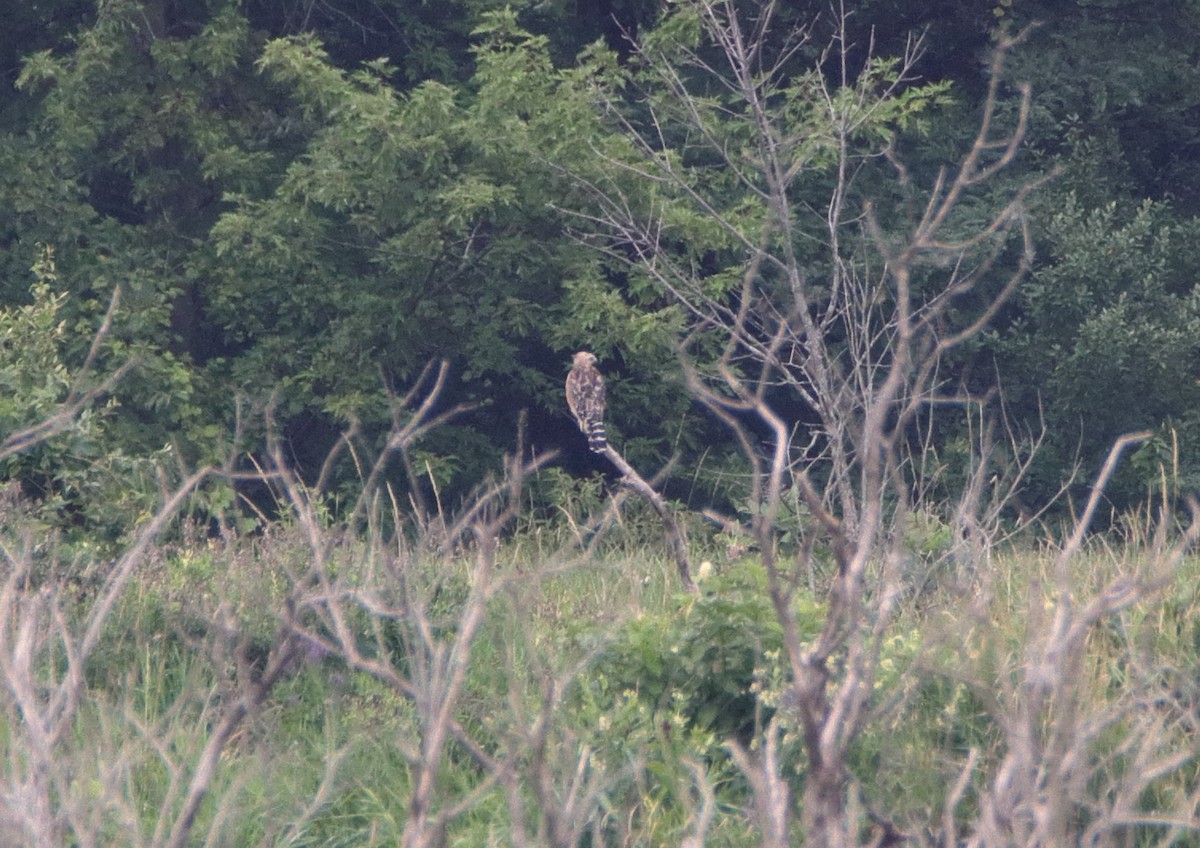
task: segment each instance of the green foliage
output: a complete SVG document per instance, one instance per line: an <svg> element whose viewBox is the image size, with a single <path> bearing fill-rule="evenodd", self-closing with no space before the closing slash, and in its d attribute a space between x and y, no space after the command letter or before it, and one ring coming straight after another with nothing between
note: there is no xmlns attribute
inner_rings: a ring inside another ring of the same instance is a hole
<svg viewBox="0 0 1200 848"><path fill-rule="evenodd" d="M1196 116L1200 113L1200 72L1195 60L1199 21L1192 3L1141 4L1121 1L1097 3L1080 0L1068 3L1031 2L1013 5L1014 27L1041 21L1027 48L1014 56L1014 78L1028 80L1036 93L1032 144L1040 154L1067 155L1069 187L1090 196L1088 206L1100 206L1106 201L1170 200L1184 219L1200 212L1200 177L1186 152L1195 139ZM1100 155L1080 158L1081 148ZM1089 161L1100 166L1086 170Z"/></svg>
<svg viewBox="0 0 1200 848"><path fill-rule="evenodd" d="M192 463L221 458L239 393L261 402L277 391L279 418L309 464L350 420L376 435L388 422L382 384L401 385L431 358L449 357L455 366L449 399L488 407L462 423L466 449L426 446L450 466L456 492L482 478L511 443L519 410L530 409L556 446L566 431L559 388L570 350L597 350L613 379L612 431L639 464L681 453L684 465L714 442L675 374L673 346L692 320L655 281L626 269L618 242L596 237L590 183L662 218L663 252L691 270L698 293L719 303L738 287L745 256L740 237L760 233L767 213L751 175L760 157L748 107L698 71L692 59L710 59L695 6L622 0L599 7L561 2L391 0L308 11L303 32L280 8L222 0L164 3L51 1L14 11L0 42L0 58L18 86L0 96L0 305L27 302L26 271L44 243L58 246L62 364L77 367L113 287L122 286L126 308L113 332L110 356L138 359L104 425L106 450L143 458L171 443ZM777 56L792 24L816 27L763 100L779 123L797 221L791 245L816 280L828 269L817 212L826 204L835 126L844 127L856 166L848 203L872 202L884 229L909 225L925 199L908 193L878 153L891 144L918 185L927 184L968 137L982 88L978 55L997 31L1044 23L1011 58L1011 81L1031 80L1034 92L1028 155L1011 178L1037 177L1060 165L1062 177L1029 214L1038 236L1038 270L996 337L944 366L945 380L983 391L999 373L1014 417L1035 428L1043 409L1055 433L1033 473L1038 490L1054 492L1082 445L1085 465L1118 433L1149 426L1177 428L1183 480L1197 468L1193 327L1199 179L1189 157L1197 126L1196 17L1187 4L1069 3L992 3L967 11L942 2L913 11L879 0L860 0L850 17L851 43L877 45L875 58L853 51L846 75L819 56L825 6L794 3L764 40L763 59ZM733 227L724 230L686 194L638 176L645 160L618 128L622 122L663 133L652 154L673 167ZM703 134L739 167L727 167L679 119L668 83L645 59L665 59L692 95ZM932 27L917 79L899 80L897 60L910 30ZM964 229L987 207L987 197L973 197L960 209ZM645 55L630 54L621 28L644 39ZM1141 392L1146 404L1112 404L1112 393ZM1138 497L1142 487L1126 479L1116 498ZM768 272L764 290L787 295Z"/></svg>
<svg viewBox="0 0 1200 848"><path fill-rule="evenodd" d="M132 459L113 449L110 434L113 416L120 404L108 396L82 408L75 415L62 419L47 439L0 461L0 481L15 482L37 505L39 516L50 526L111 538L146 511L156 495L157 483L147 462ZM64 415L64 405L90 388L91 383L80 385L67 363L71 330L65 317L70 297L59 289L54 250L48 245L33 269L37 281L30 287L31 303L0 309L0 433L6 438Z"/></svg>
<svg viewBox="0 0 1200 848"><path fill-rule="evenodd" d="M37 242L56 244L60 289L71 294L62 314L69 326L64 357L72 366L80 363L114 287L120 287L124 298L105 351L106 360L137 360L122 385L121 402L107 430L108 450L142 458L173 442L193 461L219 457L232 411L229 392L215 391L197 365L222 352L205 313L204 234L217 215L223 190L257 190L272 176L277 154L266 151L266 143L286 143L249 60L256 39L232 5L221 4L185 38L161 36L152 29L160 21L133 2L108 3L94 25L79 33L70 53L45 51L27 60L18 84L39 106L20 130L0 136L0 159L13 164L2 189L11 202L0 206L0 224L12 242L11 261L27 256Z"/></svg>
<svg viewBox="0 0 1200 848"><path fill-rule="evenodd" d="M1086 476L1098 467L1116 435L1144 429L1175 428L1178 438L1182 479L1194 480L1197 352L1195 346L1197 244L1198 172L1187 161L1200 102L1196 96L1195 13L1186 3L1141 7L1125 2L1046 4L1036 2L1007 6L1004 18L1011 32L1032 21L1041 22L1024 47L1013 53L1010 79L1029 81L1033 91L1028 157L1022 167L1032 176L1057 166L1061 175L1033 200L1030 211L1039 249L1035 269L983 356L963 371L966 382L981 388L987 371L1004 388L1007 414L1035 433L1045 421L1049 435L1031 471L1030 501L1043 500L1055 492L1078 460ZM1145 474L1125 475L1108 494L1117 506L1145 497Z"/></svg>
<svg viewBox="0 0 1200 848"><path fill-rule="evenodd" d="M945 556L953 544L953 528L931 509L907 515L904 527L904 549L910 555L928 562L935 561Z"/></svg>
<svg viewBox="0 0 1200 848"><path fill-rule="evenodd" d="M1145 203L1125 214L1114 204L1088 211L1070 194L1047 223L1048 257L1021 291L1023 317L992 337L1002 355L1000 376L1017 409L1034 408L1042 398L1052 454L1070 455L1078 451L1088 472L1098 468L1112 441L1122 433L1164 427L1177 428L1179 472L1185 480L1200 479L1200 453L1195 410L1200 401L1196 375L1200 369L1200 290L1195 285L1195 270L1200 267L1200 223L1176 220L1164 204ZM1141 481L1126 476L1109 495L1121 503L1142 495L1147 481L1143 473ZM1006 381L1007 374L1021 375L1020 382Z"/></svg>
<svg viewBox="0 0 1200 848"><path fill-rule="evenodd" d="M749 739L770 714L761 712L757 694L763 680L779 675L783 635L765 590L765 576L760 567L746 562L704 581L702 597L678 597L671 608L659 614L642 616L629 621L603 650L593 669L611 699L630 691L653 710L667 710L682 717L688 726L711 733L718 740L736 737ZM823 609L817 602L800 596L795 604L802 638L811 638L819 630Z"/></svg>
<svg viewBox="0 0 1200 848"><path fill-rule="evenodd" d="M8 435L39 423L53 415L67 396L72 384L71 375L62 358L62 349L67 327L59 315L67 294L53 291L52 286L56 279L52 249L48 248L33 269L37 279L30 289L32 303L0 310L0 432ZM88 422L79 422L79 428L88 429Z"/></svg>
<svg viewBox="0 0 1200 848"><path fill-rule="evenodd" d="M379 63L354 74L337 70L311 36L268 43L259 65L268 78L288 88L298 110L319 127L304 157L293 162L275 193L263 198L240 196L213 228L220 283L211 308L234 343L253 347L230 365L235 383L259 395L282 384L286 408L296 411L315 405L324 413L380 426L387 411L369 400L379 394L380 373L400 384L433 358L450 359L460 380L450 391L460 399L492 404L504 395L499 413L470 423L507 448L518 404L560 411L559 373L544 352L590 346L603 354L620 344L643 362L660 359L672 340L662 315L648 315L611 298L605 309L569 281L591 276L589 255L565 235L550 206L576 191L548 162L564 164L590 155L599 131L575 75L558 76L548 62L546 41L520 31L509 13L484 18L473 92L462 92L427 82L403 94L385 84L390 70ZM615 418L645 427L656 404L647 398L613 391ZM478 457L458 457L478 476Z"/></svg>
<svg viewBox="0 0 1200 848"><path fill-rule="evenodd" d="M552 467L540 471L530 484L532 505L544 505L545 513L534 515L540 524L553 527L561 526L563 522L580 522L598 516L605 506L605 493L601 477L574 477L561 469Z"/></svg>
<svg viewBox="0 0 1200 848"><path fill-rule="evenodd" d="M461 423L463 439L425 448L456 469L453 485L460 492L479 480L510 445L522 407L562 418L561 377L571 351L588 345L612 357L628 343L638 391L613 396L613 409L628 431L664 450L657 417L664 394L681 411L683 393L662 383L673 334L661 315L610 298L609 309L594 313L595 299L576 295L563 282L595 277L591 255L567 235L552 205L566 203L576 191L560 170L607 146L589 95L616 61L603 49L592 49L585 69L556 70L548 38L527 33L514 13L489 2L456 3L463 16L396 2L393 12L419 29L446 25L429 55L406 54L404 67L380 59L339 67L348 45L343 33L331 32L336 55L312 32L267 40L235 2L149 12L134 0L120 0L80 31L70 49L44 50L28 58L18 82L30 105L21 125L0 133L0 230L15 249L0 256L8 303L24 297L11 283L38 241L58 244L67 361L78 362L87 344L76 328L93 325L113 286L121 285L126 307L112 333L111 356L136 359L107 431L111 449L142 457L171 442L192 462L221 460L239 394L261 403L273 397L280 424L328 442L350 420L373 436L390 422L383 386L401 386L431 359L449 358L455 370L445 399L493 408ZM312 443L297 451L300 462L323 456L325 445ZM438 80L418 81L420 67L436 68Z"/></svg>

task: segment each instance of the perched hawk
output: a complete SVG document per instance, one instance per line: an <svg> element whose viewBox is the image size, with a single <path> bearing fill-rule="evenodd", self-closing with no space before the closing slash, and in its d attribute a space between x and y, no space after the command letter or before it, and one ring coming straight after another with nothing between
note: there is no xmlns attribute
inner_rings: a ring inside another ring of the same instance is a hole
<svg viewBox="0 0 1200 848"><path fill-rule="evenodd" d="M596 355L582 350L573 356L573 366L566 379L566 395L569 408L575 417L582 432L587 436L590 450L596 453L603 453L606 448L606 438L603 418L605 407L605 387L603 377L595 367Z"/></svg>

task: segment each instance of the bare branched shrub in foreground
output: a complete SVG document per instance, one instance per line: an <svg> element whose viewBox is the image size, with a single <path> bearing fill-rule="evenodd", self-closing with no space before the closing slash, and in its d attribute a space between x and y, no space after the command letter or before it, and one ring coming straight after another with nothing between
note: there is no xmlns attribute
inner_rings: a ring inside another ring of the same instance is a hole
<svg viewBox="0 0 1200 848"><path fill-rule="evenodd" d="M168 528L178 527L182 507L207 477L230 476L235 463L180 475L172 486L165 472L160 507L126 541L112 562L62 561L58 543L26 510L18 494L7 498L0 541L0 712L5 728L6 766L0 779L0 842L36 846L113 844L173 846L192 844L199 830L211 843L236 828L238 781L222 782L221 767L235 738L257 719L274 688L296 671L302 648L313 648L298 620L323 592L325 563L338 535L306 511L308 500L276 450L273 463L250 476L281 485L308 532L314 567L303 573L290 594L272 598L239 597L238 574L222 573L213 588L195 597L176 598L168 588L175 580L158 540ZM62 407L44 422L7 439L1 449L9 453L29 449L66 427L85 404L110 386L114 377L94 389L73 389ZM446 371L443 367L429 396L408 411L413 395L396 401L398 421L390 446L402 450L421 432L445 419L429 413ZM192 659L176 661L188 671L176 692L168 671L141 666L139 654L157 655L162 636L182 640ZM176 605L174 633L128 631L127 615L155 615L154 603ZM294 834L327 800L342 753L334 750L313 802L289 824ZM87 681L100 672L127 676L113 691L90 690ZM84 386L99 344L111 321L111 310L74 385ZM186 556L205 556L202 540L191 539ZM80 572L101 574L97 585L80 581ZM137 661L132 667L120 664L122 655ZM167 700L152 705L152 690ZM236 550L223 551L236 563ZM250 603L274 604L249 610ZM146 775L156 776L147 789Z"/></svg>
<svg viewBox="0 0 1200 848"><path fill-rule="evenodd" d="M83 845L96 845L113 807L118 818L134 814L101 791L99 798L87 798L78 788L97 767L73 745L79 719L88 707L87 674L115 611L138 570L152 553L156 539L175 517L181 506L209 472L204 469L181 476L174 485L164 484L160 506L126 542L123 552L105 565L98 585L82 590L70 563L60 563L57 541L29 512L15 483L5 495L0 542L0 712L5 728L7 762L0 788L0 842L51 847L72 842ZM66 395L52 414L29 427L6 436L0 444L0 459L33 449L72 425L81 412L115 385L130 363L97 380L96 363L120 301L116 290L82 365L73 375ZM85 590L90 595L82 605L76 596ZM100 786L106 785L102 766Z"/></svg>
<svg viewBox="0 0 1200 848"><path fill-rule="evenodd" d="M855 177L885 159L902 194L916 199L907 171L881 136L938 96L937 86L921 87L912 73L921 45L892 63L850 43L844 18L814 71L796 68L807 35L781 40L774 30L775 3L696 0L677 7L702 35L690 42L683 25L640 46L642 111L631 114L615 101L609 113L641 158L607 161L631 181L581 179L601 211L578 215L592 229L581 237L619 262L628 262L681 305L692 321L681 359L693 395L732 429L750 466L750 528L766 568L769 593L784 634L790 677L776 721L797 724L804 740L806 767L799 807L806 843L834 848L860 844L861 817L853 809L848 756L869 719L881 645L904 589L904 527L913 509L910 441L919 416L944 393L937 372L944 355L977 336L1005 304L1029 269L1034 254L1024 206L1037 181L998 190L1002 171L1016 159L1026 131L1030 92L1021 85L1015 109L1001 108L1004 57L1024 36L999 40L975 139L957 166L939 173L914 215L862 199ZM1006 832L1015 844L1066 844L1066 806L1029 807L1049 786L1045 770L1055 757L1086 759L1089 735L1068 722L1056 751L1027 739L1049 702L1068 697L1083 641L1095 623L1149 592L1158 578L1106 586L1078 611L1061 607L1029 637L1034 672L1012 702L1022 704L1003 728L1010 754L999 768L977 832L979 844L1008 844L986 835ZM774 727L767 727L759 751L732 749L753 791L752 815L767 846L786 845L793 836L791 786L772 762ZM815 640L800 639L793 599L820 548L828 548L834 561L824 625ZM983 450L961 502L947 511L979 551L987 544L999 510L984 493L989 451ZM785 496L800 503L808 516L794 561L779 560L777 536ZM720 278L686 246L689 220L732 258ZM733 200L706 191L692 170L708 171L741 190ZM804 407L815 423L802 432L781 413L780 401ZM963 214L986 190L995 209L985 220ZM871 812L880 840L900 832L883 811ZM1086 520L1059 557L1064 570L1078 551ZM644 197L628 186L641 180L655 189ZM819 202L805 181L829 187ZM1191 529L1167 562L1192 543Z"/></svg>
<svg viewBox="0 0 1200 848"><path fill-rule="evenodd" d="M1117 440L1069 537L1057 551L1044 582L1029 586L1027 628L1020 652L991 654L999 666L987 675L1008 684L993 688L970 664L958 670L999 726L1003 747L996 763L986 769L979 766L980 750L969 751L954 789L948 795L938 844L965 844L982 848L1079 844L1102 846L1131 844L1136 830L1159 835L1153 844L1174 845L1185 834L1200 834L1200 790L1185 777L1200 757L1195 735L1200 722L1195 696L1175 684L1147 645L1125 644L1133 610L1154 610L1177 575L1182 560L1200 539L1200 505L1189 499L1187 524L1171 538L1169 509L1153 543L1120 557L1115 576L1103 576L1081 589L1079 574L1086 566L1085 538L1123 449L1151 435L1140 432ZM986 609L996 587L983 586L973 607L962 611L965 627L950 637L958 644L988 644L1003 641ZM1114 659L1100 659L1123 669L1127 680L1096 697L1096 674L1087 665L1106 629L1119 633ZM960 823L960 807L981 771L985 776L974 792L975 815ZM1160 784L1166 797L1147 810L1144 800Z"/></svg>
<svg viewBox="0 0 1200 848"><path fill-rule="evenodd" d="M178 635L189 642L194 661L181 664L190 671L170 702L150 706L155 691L170 692L170 671L138 664L137 660L154 655L163 633L131 630L130 613L153 601L145 596L149 573L165 569L159 538L178 523L182 507L214 469L201 469L181 477L162 493L160 508L132 533L112 561L63 560L59 542L17 503L5 515L0 584L0 712L5 728L6 762L0 782L0 840L5 844L39 846L123 844L178 847L192 843L198 830L212 839L224 832L235 809L236 786L217 798L202 827L198 815L219 781L218 771L235 735L255 716L272 690L293 668L298 640L284 627L260 656L252 656L249 628L233 613L224 587L215 588L213 608L199 602L181 612L203 616L192 635L180 621ZM81 581L80 570L100 571L99 582ZM146 774L158 777L146 789ZM122 656L136 661L123 666Z"/></svg>
<svg viewBox="0 0 1200 848"><path fill-rule="evenodd" d="M571 847L591 825L609 779L592 767L592 756L578 733L560 720L564 694L584 665L555 669L540 662L522 593L562 563L556 556L521 572L501 568L498 558L502 536L520 510L524 481L551 456L523 457L524 447L519 441L503 479L484 486L454 513L440 511L432 522L403 508L391 489L368 485L351 515L367 524L367 542L338 547L320 517L312 493L289 471L276 445L271 473L281 497L309 542L308 568L293 574L287 616L292 631L311 648L379 681L410 706L415 730L413 738L394 740L411 769L401 841L408 848L443 845L452 822L474 810L487 795L499 792L507 799L511 829L517 844ZM499 604L511 605L517 626L503 660L510 688L501 711L474 717L475 726L464 724L464 703L471 657L485 624ZM369 484L382 479L384 466L395 458L412 473L408 454L417 439L446 418L430 413L448 367L443 363L422 403L411 396L397 403L393 436L365 475ZM469 759L480 776L477 784L465 793L450 792L440 784L448 758ZM361 462L362 447L346 442Z"/></svg>
<svg viewBox="0 0 1200 848"><path fill-rule="evenodd" d="M13 843L55 847L75 838L82 844L95 844L94 812L76 790L70 744L86 693L85 674L113 610L156 538L205 473L199 472L185 479L167 498L162 508L144 527L114 563L95 596L80 614L71 602L72 588L62 575L37 574L39 541L27 533L18 545L5 544L2 552L4 581L0 590L0 676L4 686L2 709L8 737L9 760L5 783L0 790L0 836Z"/></svg>
<svg viewBox="0 0 1200 848"><path fill-rule="evenodd" d="M540 644L529 589L588 560L625 494L568 546L518 570L501 565L501 539L520 507L524 481L547 457L524 458L520 443L502 479L485 486L455 511L424 512L415 485L407 505L384 482L389 464L415 476L411 452L416 440L459 410L436 412L447 365L423 372L407 396L393 398L394 426L383 450L372 456L369 442L348 431L339 451L361 474L363 494L339 522L332 519L319 488L332 478L336 453L311 488L288 465L274 436L252 477L273 489L280 518L254 539L185 537L180 547L155 543L205 476L236 476L234 462L186 476L164 494L161 508L107 568L99 589L77 586L32 530L14 538L15 518L6 519L0 592L0 716L5 728L5 767L0 774L0 842L44 846L124 844L134 845L239 844L250 834L263 845L302 841L329 804L371 777L343 773L346 759L367 745L388 747L403 757L409 770L394 786L372 787L402 799L395 840L407 846L441 846L452 825L487 802L506 801L512 838L522 845L576 846L587 832L600 844L606 827L630 828L637 800L611 800L612 786L640 769L639 760L615 763L595 750L596 727L569 719L567 692L588 664L588 655L562 661ZM282 752L272 734L283 695L302 673L372 679L392 696L388 725L404 731L384 739L331 740L311 795L273 822L246 821L246 791ZM507 626L496 675L507 682L481 710L469 678L482 632ZM469 763L471 787L442 785L450 763ZM176 573L197 567L217 569L203 585ZM159 621L143 630L143 616ZM168 656L171 668L154 667Z"/></svg>

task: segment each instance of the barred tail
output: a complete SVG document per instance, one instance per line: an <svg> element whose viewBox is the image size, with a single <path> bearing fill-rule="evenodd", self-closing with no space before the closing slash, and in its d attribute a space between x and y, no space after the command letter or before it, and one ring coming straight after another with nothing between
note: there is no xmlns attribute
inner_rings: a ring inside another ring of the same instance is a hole
<svg viewBox="0 0 1200 848"><path fill-rule="evenodd" d="M592 452L599 453L604 453L607 447L605 427L602 420L597 420L589 423L587 432L589 447Z"/></svg>

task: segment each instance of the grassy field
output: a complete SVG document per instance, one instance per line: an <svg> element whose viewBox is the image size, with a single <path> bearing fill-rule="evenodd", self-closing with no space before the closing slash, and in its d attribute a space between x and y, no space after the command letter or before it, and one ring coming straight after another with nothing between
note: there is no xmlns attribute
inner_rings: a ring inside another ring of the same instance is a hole
<svg viewBox="0 0 1200 848"><path fill-rule="evenodd" d="M110 561L7 538L9 562L32 561L24 583L8 581L3 639L5 844L24 844L19 803L45 786L54 837L64 844L170 844L191 798L196 812L177 844L379 846L410 840L414 793L424 791L436 845L515 845L759 845L751 785L729 753L736 742L761 761L770 745L773 765L797 798L806 770L802 735L787 707L788 672L779 622L754 555L731 562L709 549L699 597L679 592L674 566L649 545L613 544L585 556L560 554L562 537L530 531L504 541L484 574L471 548L449 552L343 539L326 547L324 601L296 610L297 589L314 557L313 539L298 525L230 543L200 539L153 547L132 572L86 661L78 652ZM866 844L890 827L916 843L942 841L950 824L968 837L1025 716L1048 756L1085 761L1067 780L1074 842L1117 806L1122 819L1095 844L1200 844L1196 829L1200 686L1200 560L1184 558L1170 581L1095 620L1061 687L1030 716L1030 667L1063 597L1053 550L1030 548L967 564L914 555L911 587L878 645L874 699L855 745L848 791ZM1099 545L1069 563L1072 609L1162 565L1147 550ZM803 638L817 633L826 612L817 571L815 593L798 589L791 608ZM82 673L81 700L56 732L55 688ZM50 573L68 562L78 580L54 582ZM282 652L288 627L305 633Z"/></svg>

